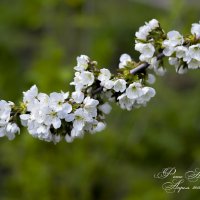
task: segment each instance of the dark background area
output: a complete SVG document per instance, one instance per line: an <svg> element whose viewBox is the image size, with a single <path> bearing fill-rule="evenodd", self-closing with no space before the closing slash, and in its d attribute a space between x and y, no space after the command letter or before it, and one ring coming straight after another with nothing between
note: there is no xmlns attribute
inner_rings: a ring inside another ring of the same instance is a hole
<svg viewBox="0 0 200 200"><path fill-rule="evenodd" d="M92 199L139 200L189 200L199 199L200 190L183 191L178 194L167 194L162 188L162 182L153 178L154 174L166 167L176 167L180 175L188 170L200 167L200 71L191 71L185 75L177 75L173 67L168 66L168 74L164 77L158 77L154 86L158 94L147 106L130 112L120 110L115 104L111 113L107 118L107 126L106 130L95 135L88 135L69 144L64 141L56 145L33 139L24 128L14 141L8 141L6 137L0 139L0 200L25 199L51 199L88 200ZM134 34L143 23L153 18L158 19L167 32L174 29L184 33L190 33L191 23L198 22L200 18L200 3L196 1L183 1L179 0L161 1L108 0L104 1L86 0L14 0L0 0L0 95L2 99L20 102L22 97L22 91L26 91L31 85L36 84L42 92L64 91L73 90L69 85L74 73L73 68L76 63L76 55L85 54L97 61L101 67L109 68L113 72L117 70L120 54L127 52L137 61L138 55L134 50Z"/></svg>

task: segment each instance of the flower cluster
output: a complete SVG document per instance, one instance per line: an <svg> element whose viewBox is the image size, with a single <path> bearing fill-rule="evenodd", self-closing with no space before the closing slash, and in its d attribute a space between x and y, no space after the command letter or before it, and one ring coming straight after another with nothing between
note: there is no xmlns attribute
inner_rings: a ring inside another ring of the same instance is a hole
<svg viewBox="0 0 200 200"><path fill-rule="evenodd" d="M101 122L96 121L97 114L97 106L99 103L98 101L89 97L84 98L84 94L76 92L72 93L72 97L69 96L69 93L58 93L54 92L49 95L42 93L38 93L38 90L36 86L32 86L31 89L24 93L23 101L25 109L24 114L21 114L20 117L22 125L27 127L30 134L34 137L47 141L52 141L55 143L59 142L65 136L66 141L70 142L76 137L82 136L85 130L92 132L100 131L106 126Z"/></svg>
<svg viewBox="0 0 200 200"><path fill-rule="evenodd" d="M163 41L163 45L164 49L163 51L164 55L169 57L169 62L170 64L175 66L177 72L181 74L186 73L188 69L196 69L200 68L200 46L199 42L200 36L200 24L192 24L191 32L192 34L189 38L185 37L185 38L177 31L171 31L167 33L167 39Z"/></svg>
<svg viewBox="0 0 200 200"><path fill-rule="evenodd" d="M144 25L145 26L140 27L139 31L135 33L136 38L135 42L136 42L135 46L135 50L140 52L140 58L139 56L140 61L149 63L150 64L149 68L154 70L154 72L158 75L164 75L166 70L164 68L162 65L162 64L161 60L158 60L157 57L158 56L160 52L161 44L157 41L164 36L164 32L159 23L156 19L152 19L152 20Z"/></svg>
<svg viewBox="0 0 200 200"><path fill-rule="evenodd" d="M142 26L136 34L136 39L135 50L139 51L141 54L139 58L141 62L146 62L150 64L149 68L154 70L157 75L163 75L167 70L163 67L163 63L162 59L158 59L161 52L166 58L168 56L169 64L175 66L176 72L180 74L186 73L188 69L196 69L200 68L200 23L196 23L192 24L191 35L185 37L178 32L174 30L169 32L166 35L164 31L160 26L157 20L153 19L148 23L144 26Z"/></svg>
<svg viewBox="0 0 200 200"><path fill-rule="evenodd" d="M105 91L109 91L111 96L116 98L114 99L117 103L122 109L131 110L134 108L137 108L141 106L141 105L145 106L148 101L153 97L154 97L156 92L153 88L147 86L143 86L142 82L144 81L142 79L138 79L134 80L134 77L130 79L130 77L125 77L121 78L120 73L119 77L115 76L112 77L110 71L107 69L101 69L98 78L99 81L100 79L100 85L103 86L103 90ZM126 54L122 54L120 58L119 68L125 70L128 65L134 64L133 60L131 59L130 55ZM113 100L111 97L111 101Z"/></svg>
<svg viewBox="0 0 200 200"><path fill-rule="evenodd" d="M69 122L73 120L73 116L74 115L70 114L72 110L72 106L67 102L66 101L69 95L69 93L52 93L48 96L47 94L43 93L38 93L38 89L36 86L32 86L31 89L24 93L23 103L24 103L25 110L24 114L20 114L20 118L23 126L27 126L29 133L34 137L36 137L42 140L58 142L61 138L61 136L56 134L56 131L52 131L55 130L61 128L61 120L69 121Z"/></svg>
<svg viewBox="0 0 200 200"><path fill-rule="evenodd" d="M147 39L151 32L160 26L159 23L156 19L152 19L151 21L145 23L145 25L140 27L138 33L137 31L135 35L137 39L147 41Z"/></svg>
<svg viewBox="0 0 200 200"><path fill-rule="evenodd" d="M140 106L145 106L156 93L155 89L148 85L155 83L155 76L148 71L147 68L152 69L158 75L164 75L166 70L163 65L163 58L168 56L169 64L175 66L177 73L184 73L189 69L195 69L200 68L200 23L192 24L191 35L184 37L177 31L171 31L166 34L157 20L153 19L140 28L138 32L136 32L135 49L140 53L139 62L135 62L130 55L126 54L121 55L118 69L116 74L111 73L109 69L103 68L99 69L97 62L91 60L88 56L84 55L77 57L77 64L74 68L75 74L73 81L70 85L74 86L75 91L71 93L67 92L54 92L48 95L44 93L39 93L38 88L34 85L27 91L23 93L23 100L19 106L15 106L12 102L0 101L0 137L6 136L11 140L15 138L15 134L20 132L19 123L27 128L30 135L41 140L57 143L64 138L68 142L72 142L74 138L81 137L86 133L93 133L102 131L106 127L105 116L111 112L111 104L116 103L121 108L129 111Z"/></svg>
<svg viewBox="0 0 200 200"><path fill-rule="evenodd" d="M14 116L11 115L12 109L12 107L15 105L11 102L7 102L3 100L1 100L0 103L0 137L7 136L9 140L11 140L15 138L15 134L19 132L20 130L16 123L14 121Z"/></svg>

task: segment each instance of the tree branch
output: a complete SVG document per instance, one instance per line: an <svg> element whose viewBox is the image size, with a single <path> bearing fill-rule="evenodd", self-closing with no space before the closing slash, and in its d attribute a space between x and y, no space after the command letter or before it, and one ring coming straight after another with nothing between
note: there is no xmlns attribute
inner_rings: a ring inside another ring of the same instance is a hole
<svg viewBox="0 0 200 200"><path fill-rule="evenodd" d="M131 70L130 71L131 74L135 74L140 71L149 67L151 65L149 63L145 62L143 63L137 67ZM164 56L163 52L162 54L161 52L159 55L158 53L157 60L158 60L162 59Z"/></svg>

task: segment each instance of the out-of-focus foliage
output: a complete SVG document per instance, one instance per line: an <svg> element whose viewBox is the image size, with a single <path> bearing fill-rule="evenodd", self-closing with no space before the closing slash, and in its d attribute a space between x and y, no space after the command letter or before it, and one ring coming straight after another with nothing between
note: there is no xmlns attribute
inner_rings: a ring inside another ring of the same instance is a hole
<svg viewBox="0 0 200 200"><path fill-rule="evenodd" d="M172 68L165 77L158 78L155 87L158 95L144 108L130 112L125 112L115 106L107 121L108 127L104 132L94 135L88 135L82 139L78 139L70 144L63 142L55 145L40 141L31 137L25 130L13 141L9 141L5 138L1 138L0 145L0 199L6 200L15 199L68 199L72 200L81 199L87 200L94 199L109 199L138 200L199 199L199 191L188 191L170 195L162 190L161 183L153 178L154 173L165 167L174 166L179 170L183 172L193 167L200 167L200 72L192 71L185 76L176 75ZM71 90L69 83L72 79L76 56L80 54L86 54L99 62L100 66L109 67L114 72L117 68L119 55L125 52L130 53L136 60L138 55L134 51L134 33L144 22L153 18L157 18L166 30L176 29L185 33L189 31L191 22L198 22L200 18L200 6L198 2L190 3L182 1L170 1L167 8L159 0L159 7L155 1L151 1L117 0L96 1L92 0L14 0L0 0L0 91L1 99L10 100L16 102L20 101L21 92L28 89L33 83L37 84L41 91L47 92L65 90Z"/></svg>

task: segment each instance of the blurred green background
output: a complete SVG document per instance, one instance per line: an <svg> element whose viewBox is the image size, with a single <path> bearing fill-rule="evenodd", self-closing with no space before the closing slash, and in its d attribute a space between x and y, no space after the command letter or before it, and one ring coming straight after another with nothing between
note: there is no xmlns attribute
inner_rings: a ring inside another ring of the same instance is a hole
<svg viewBox="0 0 200 200"><path fill-rule="evenodd" d="M149 103L147 107L129 112L120 110L117 106L113 106L113 110L107 119L107 129L95 135L87 135L82 139L78 139L70 144L63 142L55 145L32 138L24 129L14 141L9 141L5 138L0 138L0 200L18 199L22 200L37 199L96 200L100 199L107 200L166 200L170 199L193 200L199 199L199 191L185 191L178 194L168 194L161 189L162 182L154 179L153 175L163 168L172 166L176 167L180 174L187 170L200 167L200 74L198 70L189 72L185 75L176 75L172 66L166 76L157 78L155 86L157 93L156 97ZM144 22L156 17L166 31L174 29L186 34L190 31L191 23L198 22L200 18L200 1L162 0L139 1L129 0L108 0L104 1L86 0L0 0L0 91L1 99L10 100L17 102L21 100L22 92L28 89L33 84L37 84L40 90L47 93L61 90L65 91L72 90L69 84L73 77L73 68L76 63L76 55L85 54L98 61L101 67L110 68L113 72L117 69L119 56L123 53L129 53L137 60L138 55L134 50L134 33Z"/></svg>

